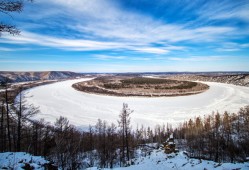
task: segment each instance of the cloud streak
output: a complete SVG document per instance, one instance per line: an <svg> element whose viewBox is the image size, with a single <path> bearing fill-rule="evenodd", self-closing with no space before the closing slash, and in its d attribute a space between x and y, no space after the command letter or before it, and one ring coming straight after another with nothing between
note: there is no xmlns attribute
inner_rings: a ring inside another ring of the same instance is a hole
<svg viewBox="0 0 249 170"><path fill-rule="evenodd" d="M53 54L69 61L71 56L80 54L82 58L89 59L84 61L91 63L95 61L104 63L111 62L116 62L124 64L124 68L133 62L139 61L145 65L150 62L154 62L162 68L166 68L163 64L170 68L167 64L178 63L197 62L199 63L224 61L224 55L231 56L243 56L248 57L249 37L249 4L247 0L233 1L222 0L218 1L214 0L207 1L203 0L190 2L189 0L177 1L158 1L151 6L145 7L147 3L152 4L149 0L134 1L86 0L37 0L33 3L28 3L23 12L24 16L19 15L15 16L22 31L20 36L12 36L3 34L0 40L0 53L17 56L19 52L23 55L32 56L38 56L38 53L53 59L47 56ZM236 67L243 65L242 60ZM231 62L229 57L225 58Z"/></svg>
<svg viewBox="0 0 249 170"><path fill-rule="evenodd" d="M84 35L85 38L80 38L60 37L60 35L53 35L38 33L24 32L23 30L21 37L15 37L5 36L1 42L6 43L10 43L33 44L66 50L79 51L102 50L122 49L146 53L157 54L165 54L174 51L181 50L184 48L175 46L174 43L183 42L215 42L230 38L231 34L237 34L237 30L235 27L227 26L204 26L196 28L188 27L185 24L183 25L168 23L163 22L144 15L125 11L109 1L102 1L101 2L95 0L91 1L83 0L70 1L62 0L56 0L54 1L46 1L43 3L53 4L54 6L62 9L62 11L66 11L67 18L73 18L72 23L64 26L78 33L77 35ZM163 47L152 45L158 42L164 42ZM46 12L46 17L50 14L53 19L56 15L52 12ZM166 47L171 45L171 48Z"/></svg>
<svg viewBox="0 0 249 170"><path fill-rule="evenodd" d="M180 62L184 61L185 63L185 61L190 62L201 62L212 61L216 61L223 60L228 57L220 56L192 56L190 57L185 58L181 57L182 58L178 57L169 57L168 60L176 61L180 61Z"/></svg>
<svg viewBox="0 0 249 170"><path fill-rule="evenodd" d="M28 32L22 32L22 35L18 36L3 36L3 39L0 40L0 42L4 43L21 44L26 44L39 45L54 48L58 48L63 50L76 51L85 51L106 50L111 50L111 49L115 50L119 49L137 51L147 53L159 54L163 54L168 53L168 50L160 47L152 47L140 44L134 44L132 45L126 42L116 42L108 41L110 42L102 41L89 40L79 39L74 39L60 38L48 36L45 36L40 34L36 34ZM2 48L3 51L10 50L12 50L8 48ZM177 47L174 48L178 49ZM181 49L180 46L179 49ZM172 48L174 47L169 47Z"/></svg>

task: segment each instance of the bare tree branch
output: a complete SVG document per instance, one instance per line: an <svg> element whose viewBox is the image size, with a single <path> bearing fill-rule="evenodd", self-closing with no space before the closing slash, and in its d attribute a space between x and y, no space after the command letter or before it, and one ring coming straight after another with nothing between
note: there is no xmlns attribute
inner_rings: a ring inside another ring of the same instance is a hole
<svg viewBox="0 0 249 170"><path fill-rule="evenodd" d="M1 23L0 24L0 37L2 32L7 32L13 35L17 35L21 33L20 32L14 25L9 25Z"/></svg>
<svg viewBox="0 0 249 170"><path fill-rule="evenodd" d="M4 1L0 1L0 12L21 12L23 8L23 2L19 1L9 2Z"/></svg>
<svg viewBox="0 0 249 170"><path fill-rule="evenodd" d="M13 1L5 0L0 0L0 13L3 13L7 15L12 18L11 14L9 13L16 12L20 13L22 11L24 4L24 2L20 0ZM8 24L0 22L0 36L1 38L1 33L6 32L13 35L17 35L21 33L20 32L16 27L15 25ZM26 1L33 2L33 0L32 0L28 0Z"/></svg>

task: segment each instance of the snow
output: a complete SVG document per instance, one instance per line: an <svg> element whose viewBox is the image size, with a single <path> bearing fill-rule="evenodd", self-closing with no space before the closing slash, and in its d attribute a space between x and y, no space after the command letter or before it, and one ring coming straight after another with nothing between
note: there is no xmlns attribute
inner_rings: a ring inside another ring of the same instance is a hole
<svg viewBox="0 0 249 170"><path fill-rule="evenodd" d="M168 138L173 139L173 133L169 135L171 136Z"/></svg>
<svg viewBox="0 0 249 170"><path fill-rule="evenodd" d="M25 96L28 104L32 104L40 108L40 113L34 118L37 119L43 118L47 121L54 122L59 116L63 116L69 119L70 123L80 128L86 128L90 124L94 126L98 118L111 122L117 123L118 116L122 108L122 103L127 103L130 109L135 111L131 115L131 122L133 127L135 128L139 125L143 124L145 126L155 126L156 124L171 123L174 127L179 123L194 117L210 114L214 111L218 111L221 113L225 111L233 112L237 112L239 108L249 104L249 88L245 87L219 83L209 82L202 82L209 85L210 89L205 92L199 94L187 96L165 97L152 97L148 98L144 97L118 97L84 93L76 90L72 88L72 84L83 81L91 80L89 78L84 78L82 79L70 80L37 87L30 89L25 92Z"/></svg>
<svg viewBox="0 0 249 170"><path fill-rule="evenodd" d="M149 155L148 152L146 157L142 156L142 151L138 149L136 157L131 161L135 163L128 167L117 167L112 170L140 170L138 169L147 170L155 169L160 170L170 169L185 170L203 170L204 168L208 169L223 170L229 170L236 169L245 170L249 169L249 162L241 163L218 163L211 161L206 160L192 159L188 157L182 152L169 154L165 154L163 150L159 149L159 150L154 149ZM22 170L22 167L27 163L31 165L35 170L44 170L44 164L49 163L43 157L39 156L33 156L27 153L23 152L6 152L4 153L0 153L0 169L7 169ZM100 168L94 167L90 167L92 168L87 168L87 170L97 170ZM102 170L110 170L105 168Z"/></svg>
<svg viewBox="0 0 249 170"><path fill-rule="evenodd" d="M125 167L113 168L113 170L149 170L153 169L158 170L165 170L169 169L170 170L190 170L188 169L195 170L202 170L206 168L208 170L212 169L219 170L230 170L234 169L247 170L249 169L249 163L235 163L237 164L229 163L219 163L221 164L212 161L195 159L191 159L189 158L182 152L170 154L166 154L161 150L153 150L153 151L149 156L143 157L141 156L135 159L134 164L136 165L132 165L128 167ZM86 169L88 170L96 170L99 168L93 167L91 168ZM106 167L105 170L109 170Z"/></svg>
<svg viewBox="0 0 249 170"><path fill-rule="evenodd" d="M46 163L49 163L43 157L39 156L33 156L27 153L23 152L3 152L5 153L0 153L0 169L5 169L3 168L10 169L19 170L24 169L21 167L24 167L26 162L27 163L30 164L30 165L35 168L33 169L40 170L44 169L43 165Z"/></svg>

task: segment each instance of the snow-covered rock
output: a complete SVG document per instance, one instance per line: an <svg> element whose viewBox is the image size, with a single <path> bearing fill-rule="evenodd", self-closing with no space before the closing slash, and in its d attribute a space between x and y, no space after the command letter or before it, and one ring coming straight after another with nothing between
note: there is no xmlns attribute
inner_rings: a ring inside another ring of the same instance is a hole
<svg viewBox="0 0 249 170"><path fill-rule="evenodd" d="M135 164L128 167L117 167L112 170L213 170L211 169L218 170L230 170L234 169L247 170L249 169L249 163L217 163L212 161L195 159L191 159L189 158L182 152L170 154L165 154L163 150L153 150L153 152L149 155L145 157L140 156L134 160L133 159L134 163ZM96 167L89 168L86 170L98 170L97 166ZM108 168L105 168L105 170L108 170Z"/></svg>
<svg viewBox="0 0 249 170"><path fill-rule="evenodd" d="M20 170L25 168L23 167L28 167L32 168L36 170L41 170L45 169L45 166L49 164L49 161L45 160L46 159L40 156L34 156L28 153L22 152L3 152L5 153L0 153L0 169L9 169Z"/></svg>

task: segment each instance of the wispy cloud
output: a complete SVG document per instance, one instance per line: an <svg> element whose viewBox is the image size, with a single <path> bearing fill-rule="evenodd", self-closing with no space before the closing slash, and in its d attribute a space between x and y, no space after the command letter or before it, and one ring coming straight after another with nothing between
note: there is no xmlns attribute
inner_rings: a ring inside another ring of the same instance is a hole
<svg viewBox="0 0 249 170"><path fill-rule="evenodd" d="M134 57L122 56L118 56L102 55L97 55L93 56L93 57L99 60L107 60L111 61L109 60L113 61L118 60L135 61L148 61L154 59L153 57L136 57L132 56Z"/></svg>
<svg viewBox="0 0 249 170"><path fill-rule="evenodd" d="M131 57L130 60L137 61L150 61L154 59L155 59L157 58L145 57Z"/></svg>
<svg viewBox="0 0 249 170"><path fill-rule="evenodd" d="M127 57L125 56L117 56L103 55L96 55L93 57L99 60L120 60L127 59Z"/></svg>
<svg viewBox="0 0 249 170"><path fill-rule="evenodd" d="M68 50L78 51L91 50L95 50L108 49L119 46L121 46L116 43L106 42L95 41L91 40L77 39L70 39L53 37L44 35L27 32L23 31L21 35L19 36L3 36L3 39L0 40L0 42L5 43L24 44L33 44L63 49Z"/></svg>
<svg viewBox="0 0 249 170"><path fill-rule="evenodd" d="M216 49L218 51L222 51L229 52L238 51L242 50L247 49L249 48L249 43L240 43L230 42L226 42L228 43L224 43L220 45L222 46Z"/></svg>
<svg viewBox="0 0 249 170"><path fill-rule="evenodd" d="M0 47L0 51L6 51L6 52L10 51L8 52L13 51L24 51L37 50L37 49L32 48L28 47L22 48L14 47L8 48L10 47Z"/></svg>
<svg viewBox="0 0 249 170"><path fill-rule="evenodd" d="M211 1L210 3L206 3L201 9L200 12L199 10L201 16L204 16L208 18L206 19L213 20L220 20L235 19L239 19L246 22L249 22L249 3L247 0L235 1L226 1L222 0L220 1Z"/></svg>
<svg viewBox="0 0 249 170"><path fill-rule="evenodd" d="M27 64L76 64L80 62L76 61L78 62L62 61L57 61L49 60L43 61L45 60L23 60L19 59L21 60L15 59L0 59L0 62L3 63L12 63Z"/></svg>
<svg viewBox="0 0 249 170"><path fill-rule="evenodd" d="M69 1L63 0L56 0L54 1L47 1L43 3L51 3L64 11L68 18L72 18L72 24L62 26L72 30L81 34L86 38L76 38L60 37L60 35L45 35L41 33L22 32L22 35L18 37L5 36L2 42L9 43L17 43L34 44L67 50L80 51L112 49L123 49L146 53L159 54L165 54L174 51L181 50L184 48L173 45L173 43L186 41L195 42L209 42L223 40L228 38L238 30L234 27L228 26L204 26L196 28L188 27L184 24L184 25L163 22L144 15L124 10L118 7L118 5L109 1L101 1L101 2L94 0L90 1L84 0ZM158 42L164 42L164 47L151 45ZM51 19L55 16L54 12L51 12Z"/></svg>
<svg viewBox="0 0 249 170"><path fill-rule="evenodd" d="M169 50L163 48L155 47L135 47L137 46L133 47L130 49L135 51L147 53L158 54L165 54L169 53Z"/></svg>
<svg viewBox="0 0 249 170"><path fill-rule="evenodd" d="M144 45L138 44L136 44L132 45L126 42L116 42L108 41L110 42L103 41L99 41L80 39L72 39L60 38L31 33L29 32L24 32L24 30L20 36L3 36L3 39L0 40L0 42L4 43L21 44L32 44L44 46L49 47L57 48L65 50L78 51L91 51L98 50L119 49L123 49L142 52L146 53L163 54L168 53L168 50L164 49L160 47L152 47ZM11 50L8 48L3 48L6 50Z"/></svg>
<svg viewBox="0 0 249 170"><path fill-rule="evenodd" d="M13 48L0 47L0 51L13 51Z"/></svg>
<svg viewBox="0 0 249 170"><path fill-rule="evenodd" d="M198 62L213 61L223 60L225 57L223 56L193 56L189 57L185 57L187 58L181 57L171 57L167 58L168 60L177 61L185 61Z"/></svg>
<svg viewBox="0 0 249 170"><path fill-rule="evenodd" d="M163 64L195 62L198 66L200 63L222 61L227 59L231 62L229 57L227 57L219 56L223 51L229 56L229 53L247 56L248 47L249 23L249 6L248 0L233 1L221 0L209 0L191 1L187 0L177 1L157 1L149 8L144 7L147 2L151 3L150 0L134 1L135 6L130 5L129 1L125 1L93 0L37 0L33 3L28 3L23 12L24 16L19 14L14 17L17 21L18 26L22 31L20 36L14 36L3 34L0 40L0 52L7 54L17 56L18 51L22 51L22 55L29 54L37 57L37 61L40 62L39 55L45 55L52 60L54 58L47 55L54 55L68 59L64 61L73 60L71 56L76 55L86 59L86 62L93 62L97 60L100 63L115 62L124 64L123 69L131 63L144 63L155 62L154 70L157 64L162 68L166 68ZM6 62L16 62L13 60L6 60L2 62ZM246 63L240 62L237 67ZM39 49L39 54L34 51ZM172 70L178 67L172 66ZM46 48L46 50L40 50L42 48ZM18 59L16 63L21 62ZM192 68L191 64L188 68Z"/></svg>

